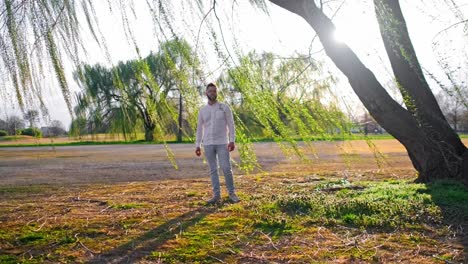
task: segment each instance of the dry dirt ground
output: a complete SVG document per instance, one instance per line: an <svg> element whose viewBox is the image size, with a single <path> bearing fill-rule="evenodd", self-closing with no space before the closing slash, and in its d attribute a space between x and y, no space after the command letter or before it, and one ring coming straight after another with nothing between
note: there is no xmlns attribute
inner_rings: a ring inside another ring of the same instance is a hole
<svg viewBox="0 0 468 264"><path fill-rule="evenodd" d="M174 144L169 147L174 153L178 169L174 167L168 159L166 150L163 145L150 145L137 144L131 145L62 146L58 147L0 147L0 185L59 184L88 183L111 183L141 181L152 181L164 179L174 179L207 177L207 165L203 158L195 157L193 144ZM303 162L296 156L286 156L276 143L255 143L254 148L261 169L257 169L253 172L273 172L293 174L299 172L303 175L306 172L315 173L335 171L339 174L365 177L370 174L374 176L383 171L387 176L409 178L414 177L415 172L402 145L395 140L377 140L373 141L380 153L374 152L364 140L342 142L314 142L313 146L315 150L302 146L305 156L309 158L309 162ZM236 149L232 155L233 163L239 163L239 154ZM384 163L379 168L378 164L381 159L374 158L375 154L384 156ZM234 170L236 175L243 174L235 165Z"/></svg>

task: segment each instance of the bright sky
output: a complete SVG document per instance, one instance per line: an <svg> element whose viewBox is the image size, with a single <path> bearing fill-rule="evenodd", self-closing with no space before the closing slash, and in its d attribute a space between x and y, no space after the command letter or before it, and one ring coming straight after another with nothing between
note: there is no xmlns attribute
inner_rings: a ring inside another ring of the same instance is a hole
<svg viewBox="0 0 468 264"><path fill-rule="evenodd" d="M359 105L345 77L340 74L321 49L318 39L311 45L311 41L315 34L311 27L300 17L269 3L270 17L262 11L254 8L246 1L238 1L233 13L231 4L218 8L217 12L221 20L222 30L231 54L235 53L232 47L235 38L245 54L254 49L258 51L269 51L285 56L290 56L296 53L308 54L310 50L315 58L326 62L330 71L339 75L340 81L335 89L345 98L351 108ZM380 37L371 0L347 0L333 19L337 28L337 41L344 41L355 51L363 62L373 71L384 86L391 86L392 74ZM401 4L411 37L419 59L423 66L443 78L435 56L432 44L437 33L456 21L448 8L435 10L421 1L402 0ZM133 59L137 57L134 47L125 36L119 12L109 13L107 4L101 5L96 0L96 10L99 15L100 28L106 38L113 65L122 60ZM143 57L158 49L158 40L155 36L152 18L147 10L146 1L135 1L136 18L128 14L136 41ZM54 77L44 77L45 87L49 87L49 91L44 91L46 102L49 108L51 120L58 119L68 127L71 119ZM201 19L197 13L191 16L190 7L186 5L174 4L175 13L171 14L176 20L184 17L188 24L175 23L175 30L194 42ZM204 25L200 35L200 47L205 47L207 73L219 66L219 62L214 53L210 42L205 40L208 33ZM453 47L459 51L465 46L467 36L463 36L463 25L449 29L448 35L442 34L434 40L444 40L451 39ZM107 63L101 51L93 41L85 41L88 46L87 63ZM5 119L6 113L19 113L18 107L12 110L10 102L1 102L0 107L5 109L0 117ZM455 0L464 10L463 14L468 14L468 0ZM72 68L67 68L72 92L80 90L71 80ZM209 17L217 30L218 24L212 12ZM209 79L216 80L217 71ZM204 8L207 12L210 8L208 3ZM332 11L326 10L327 15L332 15ZM343 2L337 1L336 6Z"/></svg>

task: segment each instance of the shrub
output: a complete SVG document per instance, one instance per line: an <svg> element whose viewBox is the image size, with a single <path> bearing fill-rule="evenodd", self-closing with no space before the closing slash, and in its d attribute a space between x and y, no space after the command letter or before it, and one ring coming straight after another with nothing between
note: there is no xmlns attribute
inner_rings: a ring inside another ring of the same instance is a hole
<svg viewBox="0 0 468 264"><path fill-rule="evenodd" d="M7 136L7 132L4 130L0 130L0 137L3 136Z"/></svg>
<svg viewBox="0 0 468 264"><path fill-rule="evenodd" d="M32 136L38 138L42 137L42 133L40 129L36 128L26 128L21 131L21 135L27 135Z"/></svg>

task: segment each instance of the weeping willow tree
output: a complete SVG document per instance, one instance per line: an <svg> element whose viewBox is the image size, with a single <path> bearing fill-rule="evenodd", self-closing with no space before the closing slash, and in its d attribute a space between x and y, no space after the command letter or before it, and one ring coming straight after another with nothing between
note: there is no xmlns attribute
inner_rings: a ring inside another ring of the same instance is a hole
<svg viewBox="0 0 468 264"><path fill-rule="evenodd" d="M291 59L277 59L273 53L258 54L253 51L246 56L242 57L238 66L230 69L220 80L221 85L235 92L232 97L237 98L238 104L237 108L243 113L243 123L249 123L248 127L258 126L262 129L265 136L273 138L276 142L288 141L293 147L297 144L294 139L298 137L307 142L315 137L326 138L335 133L345 133L349 132L348 122L342 112L336 106L336 98L330 88L334 81L334 77L325 75L321 70L321 64L307 56L301 56Z"/></svg>
<svg viewBox="0 0 468 264"><path fill-rule="evenodd" d="M142 123L144 128L146 141L153 141L155 132L160 140L164 140L164 136L168 134L171 122L177 123L181 131L193 130L196 120L195 112L200 100L198 89L201 73L199 61L186 41L179 39L175 39L161 44L160 51L139 60L133 60L122 62L110 69L100 65L85 65L76 73L76 77L82 87L83 92L77 96L78 104L75 108L75 114L88 120L98 128L104 125L110 128L114 132L122 133L126 139L128 135L134 135ZM185 102L187 119L189 127L182 129L182 110L182 100L179 100L178 106L170 102L169 98L175 95Z"/></svg>
<svg viewBox="0 0 468 264"><path fill-rule="evenodd" d="M284 59L272 53L261 53L251 52L241 58L237 66L227 69L218 80L221 88L221 97L230 104L233 110L237 125L236 133L242 146L239 150L243 168L254 168L255 162L248 162L256 156L251 150L251 141L254 137L271 138L278 143L284 154L288 156L293 154L305 160L307 159L298 145L299 140L305 143L309 150L316 153L311 141L317 138L328 139L333 133L340 134L349 134L350 123L345 115L336 105L335 97L330 88L335 81L333 76L328 76L322 72L320 63L307 56L300 55L294 58Z"/></svg>
<svg viewBox="0 0 468 264"><path fill-rule="evenodd" d="M397 82L405 102L405 108L393 100L378 81L373 72L366 68L356 54L345 44L336 42L334 38L335 26L331 20L314 0L269 0L273 3L302 17L315 31L329 57L348 79L351 86L364 105L377 122L404 145L414 166L419 174L418 181L425 182L443 178L453 179L468 183L468 152L458 136L449 126L438 105L425 79L410 39L398 0L373 0L383 41ZM80 37L80 21L87 25L91 36L107 54L107 48L99 29L98 15L91 1L83 0L57 0L33 1L5 0L1 5L1 29L0 46L2 54L2 72L6 72L6 81L12 83L18 104L22 107L34 98L41 102L41 89L36 84L36 79L43 75L45 66L52 68L69 109L72 114L72 108L68 83L65 73L63 56L70 58L74 68L79 68L80 63L78 50L86 50ZM158 32L161 42L177 35L177 28L173 26L176 18L181 18L182 27L191 28L191 17L198 17L198 30L189 30L198 52L200 30L204 25L208 31L207 37L220 60L229 68L238 68L237 72L231 72L230 76L247 101L254 105L254 99L268 101L272 94L248 90L258 83L258 76L247 67L238 64L233 53L240 59L241 52L227 48L225 34L220 28L223 22L220 18L222 9L219 1L210 1L208 6L202 1L181 1L176 3L172 1L150 0L145 3L154 23L153 30ZM267 109L256 109L259 119L266 128L270 127L271 134L276 138L284 137L289 141L288 136L290 132L281 118L282 111L292 116L297 115L298 111L285 102L283 110L273 105ZM134 45L136 52L140 57L139 48L131 26L130 16L136 16L132 1L121 0L109 5L109 9L120 12L123 26L127 38ZM267 4L264 0L250 1L266 11ZM176 6L184 8L189 13L177 12ZM153 83L150 77L143 82ZM449 0L440 0L440 2L454 3ZM245 79L242 75L250 76Z"/></svg>
<svg viewBox="0 0 468 264"><path fill-rule="evenodd" d="M70 113L72 114L72 106L68 81L65 76L64 66L62 56L66 55L78 65L78 51L80 43L79 25L74 1L19 1L5 0L0 4L1 20L0 51L2 55L2 68L6 70L6 79L13 84L17 102L24 112L25 104L31 104L35 99L39 101L42 111L47 112L42 99L42 89L38 86L41 76L45 76L46 67L52 68ZM90 18L89 7L85 0L80 2Z"/></svg>
<svg viewBox="0 0 468 264"><path fill-rule="evenodd" d="M406 148L413 165L419 173L418 182L426 182L438 179L455 179L468 184L468 151L458 136L449 125L442 113L426 81L412 45L398 0L374 0L375 10L386 51L389 57L394 74L407 108L402 107L392 99L373 74L347 45L338 43L333 38L335 27L330 18L326 16L321 8L312 0L285 1L281 0L272 0L272 2L304 18L317 33L328 55L339 69L346 75L353 89L370 113L379 124L403 144Z"/></svg>

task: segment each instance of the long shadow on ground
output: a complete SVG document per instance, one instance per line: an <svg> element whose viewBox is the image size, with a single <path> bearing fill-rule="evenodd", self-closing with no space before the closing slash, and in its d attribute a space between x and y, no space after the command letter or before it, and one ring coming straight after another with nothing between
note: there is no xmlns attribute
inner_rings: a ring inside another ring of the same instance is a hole
<svg viewBox="0 0 468 264"><path fill-rule="evenodd" d="M463 253L464 263L468 263L468 188L460 183L448 182L438 182L431 184L427 184L427 191L432 197L433 202L438 205L442 212L444 224L451 227L464 249Z"/></svg>
<svg viewBox="0 0 468 264"><path fill-rule="evenodd" d="M186 228L194 225L208 215L214 212L217 208L209 207L202 207L188 212L168 221L161 225L130 241L116 248L98 255L87 262L90 263L135 263L147 256L149 256L154 249L162 245L169 240L173 238L176 231L171 231L171 227L175 225L180 225Z"/></svg>

